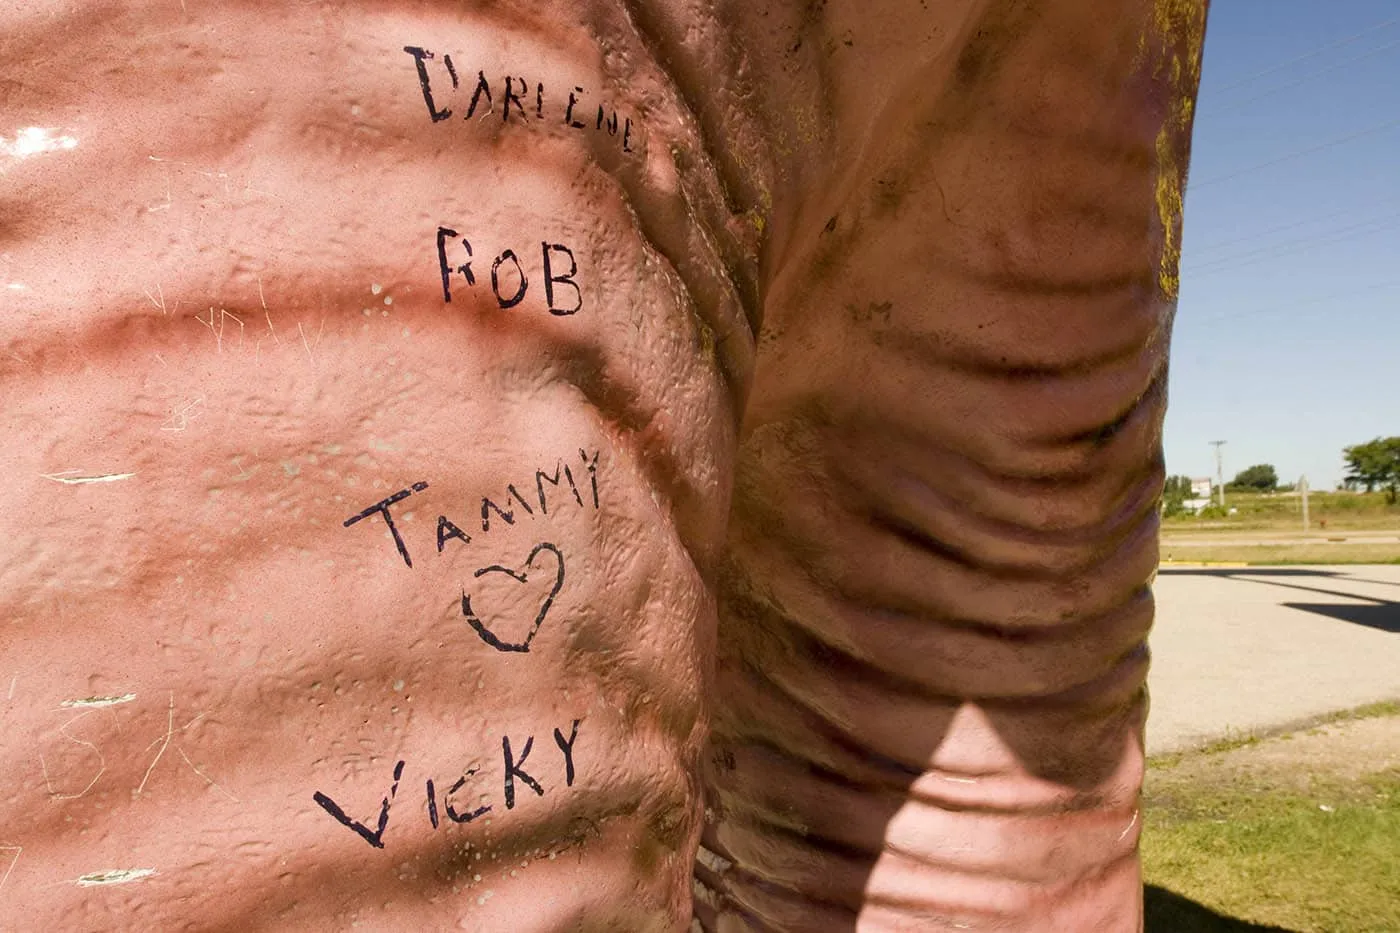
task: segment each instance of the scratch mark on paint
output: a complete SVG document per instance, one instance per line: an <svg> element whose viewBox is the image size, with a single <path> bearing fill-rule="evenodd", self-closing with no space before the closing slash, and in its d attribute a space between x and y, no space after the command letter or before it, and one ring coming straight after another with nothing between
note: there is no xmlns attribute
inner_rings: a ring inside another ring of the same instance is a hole
<svg viewBox="0 0 1400 933"><path fill-rule="evenodd" d="M313 366L315 365L315 361L310 344L308 342L302 325L299 321L297 327L304 347Z"/></svg>
<svg viewBox="0 0 1400 933"><path fill-rule="evenodd" d="M135 792L139 796L143 791L151 775L167 749L173 744L176 751L195 774L235 802L240 802L238 798L215 781L197 767L179 743L172 742L175 735L186 731L205 717L207 713L201 712L176 730L173 725L174 705L173 691L171 692L168 710L166 732L146 747L148 751L156 746L160 746Z"/></svg>
<svg viewBox="0 0 1400 933"><path fill-rule="evenodd" d="M1133 829L1137 825L1139 817L1139 811L1135 810L1132 819L1126 828L1118 835L1118 841L1122 841Z"/></svg>
<svg viewBox="0 0 1400 933"><path fill-rule="evenodd" d="M260 276L257 279L258 291L261 304L263 308L269 331L273 338L275 343L280 344L280 339L277 335L270 317L270 312L264 296L263 288Z"/></svg>
<svg viewBox="0 0 1400 933"><path fill-rule="evenodd" d="M0 846L0 852L14 852L13 856L3 876L0 876L0 888L2 890L19 859L24 849L20 846Z"/></svg>
<svg viewBox="0 0 1400 933"><path fill-rule="evenodd" d="M163 737L159 738L147 748L160 743L160 748L147 769L143 778L135 792L136 797L142 793L153 771L167 748L170 744L174 734L173 723L173 691L170 695L167 723L167 729Z"/></svg>
<svg viewBox="0 0 1400 933"><path fill-rule="evenodd" d="M734 865L729 860L702 846L697 851L696 860L709 870L717 875L724 875Z"/></svg>
<svg viewBox="0 0 1400 933"><path fill-rule="evenodd" d="M7 699L13 700L17 681L17 674L12 676L12 680L10 685Z"/></svg>
<svg viewBox="0 0 1400 933"><path fill-rule="evenodd" d="M80 475L72 475L79 471L70 470L52 474L38 474L43 478L69 485L79 485L115 482L128 479L135 476L134 472L86 476Z"/></svg>
<svg viewBox="0 0 1400 933"><path fill-rule="evenodd" d="M130 693L116 696L93 697L65 700L60 705L65 708L103 708L131 702L136 699L136 695Z"/></svg>
<svg viewBox="0 0 1400 933"><path fill-rule="evenodd" d="M86 874L79 877L75 883L82 887L122 884L130 883L142 880L156 874L155 869L147 868L138 869L114 869Z"/></svg>
<svg viewBox="0 0 1400 933"><path fill-rule="evenodd" d="M189 400L179 407L172 407L170 416L160 430L171 432L183 432L195 418L195 410L205 402L203 395Z"/></svg>
<svg viewBox="0 0 1400 933"><path fill-rule="evenodd" d="M68 731L69 727L92 713L96 709L88 709L63 725L59 730L60 735L74 743L91 749L99 757L99 769L83 790L75 794L64 794L56 791L52 783L43 754L39 755L42 771L51 800L68 800L80 798L87 794L100 779L105 772L105 757L94 743L78 738Z"/></svg>
<svg viewBox="0 0 1400 933"><path fill-rule="evenodd" d="M156 289L156 295L152 295L148 289L143 289L143 292L153 306L161 311L164 316L168 314L161 285L157 282Z"/></svg>
<svg viewBox="0 0 1400 933"><path fill-rule="evenodd" d="M186 763L194 772L211 786L226 796L235 803L240 803L239 798L219 784L195 766L182 747L177 744L176 749Z"/></svg>
<svg viewBox="0 0 1400 933"><path fill-rule="evenodd" d="M241 347L244 331L244 322L236 315L229 312L223 308L218 308L217 327L215 325L215 308L211 306L208 312L210 318L206 321L197 314L194 319L210 330L216 341L216 352L222 352L223 336L227 320L232 319L239 327L240 343Z"/></svg>

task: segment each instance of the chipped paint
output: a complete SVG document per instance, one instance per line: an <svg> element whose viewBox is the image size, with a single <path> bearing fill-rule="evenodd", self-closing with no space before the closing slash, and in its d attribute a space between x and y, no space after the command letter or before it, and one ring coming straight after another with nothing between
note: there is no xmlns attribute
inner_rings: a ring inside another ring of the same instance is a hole
<svg viewBox="0 0 1400 933"><path fill-rule="evenodd" d="M39 474L43 478L69 485L80 485L115 482L125 480L135 476L134 472L85 476L81 475L73 475L77 471L65 471L57 474Z"/></svg>
<svg viewBox="0 0 1400 933"><path fill-rule="evenodd" d="M701 865L718 875L724 875L732 866L732 862L703 846L699 846L696 858Z"/></svg>
<svg viewBox="0 0 1400 933"><path fill-rule="evenodd" d="M138 869L115 869L85 874L76 879L76 884L83 887L124 884L139 881L156 874L156 870L149 868Z"/></svg>
<svg viewBox="0 0 1400 933"><path fill-rule="evenodd" d="M65 700L60 705L65 708L78 708L82 709L111 707L131 702L136 699L136 695L129 693L124 695L114 696L90 697L86 698Z"/></svg>

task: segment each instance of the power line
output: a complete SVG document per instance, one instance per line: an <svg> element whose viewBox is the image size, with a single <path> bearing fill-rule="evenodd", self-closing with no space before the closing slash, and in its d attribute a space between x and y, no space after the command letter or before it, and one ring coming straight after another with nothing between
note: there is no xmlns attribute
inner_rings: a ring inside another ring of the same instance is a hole
<svg viewBox="0 0 1400 933"><path fill-rule="evenodd" d="M1396 40L1366 52L1302 76L1296 79L1274 87L1255 96L1218 108L1212 108L1207 111L1207 115L1212 117L1235 112L1279 92L1305 84L1318 77L1365 60L1392 49L1400 46L1400 40Z"/></svg>
<svg viewBox="0 0 1400 933"><path fill-rule="evenodd" d="M1395 119L1351 134L1340 137L1254 165L1245 167L1201 182L1193 182L1188 185L1188 191L1216 184L1299 158L1352 142L1359 139L1376 134L1400 125L1400 119Z"/></svg>
<svg viewBox="0 0 1400 933"><path fill-rule="evenodd" d="M1214 315L1194 322L1203 326L1215 324L1227 320L1264 314L1268 314L1308 307L1382 290L1400 287L1400 278L1359 288L1324 295L1298 301L1261 307L1245 311Z"/></svg>
<svg viewBox="0 0 1400 933"><path fill-rule="evenodd" d="M1193 248L1188 251L1192 258L1219 252L1227 247L1260 239L1274 234L1288 231L1311 223L1324 221L1353 214L1357 211L1357 207L1348 207L1325 214L1308 217L1244 236L1207 244L1198 248ZM1391 197L1371 202L1368 207L1388 205L1400 199L1395 197Z"/></svg>
<svg viewBox="0 0 1400 933"><path fill-rule="evenodd" d="M1270 75L1300 62L1308 60L1332 49L1342 47L1390 26L1400 22L1400 18L1393 18L1372 26L1354 35L1330 42L1315 48L1301 55L1265 69L1213 92L1217 94L1225 93L1251 83L1259 78Z"/></svg>
<svg viewBox="0 0 1400 933"><path fill-rule="evenodd" d="M1400 223L1400 211L1343 227L1321 235L1296 239L1184 267L1181 274L1195 276L1212 274L1254 264L1315 246L1328 244L1388 230Z"/></svg>

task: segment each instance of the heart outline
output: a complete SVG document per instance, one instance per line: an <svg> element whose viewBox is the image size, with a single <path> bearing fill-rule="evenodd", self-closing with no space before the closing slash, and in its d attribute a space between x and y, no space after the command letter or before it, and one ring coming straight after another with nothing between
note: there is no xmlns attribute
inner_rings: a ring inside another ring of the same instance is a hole
<svg viewBox="0 0 1400 933"><path fill-rule="evenodd" d="M487 644L499 651L525 653L530 650L530 645L540 629L555 599L562 587L565 577L564 557L558 547L548 542L541 542L532 549L524 565L525 570L533 569L536 557L543 551L549 551L555 556L558 566L556 578L552 588L541 604L530 631L522 642L515 643L502 641L472 610L469 594L463 588L462 601L462 612L467 622ZM519 573L510 568L498 564L475 570L474 577L479 578L489 573L503 573L520 583L528 583L528 574L523 571Z"/></svg>

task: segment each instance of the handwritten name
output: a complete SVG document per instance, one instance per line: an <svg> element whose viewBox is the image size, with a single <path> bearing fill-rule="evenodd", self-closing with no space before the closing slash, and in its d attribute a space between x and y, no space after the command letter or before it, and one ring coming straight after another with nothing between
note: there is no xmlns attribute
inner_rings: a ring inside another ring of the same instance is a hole
<svg viewBox="0 0 1400 933"><path fill-rule="evenodd" d="M462 120L472 120L480 111L482 118L494 113L499 101L501 122L509 124L514 116L517 123L526 123L532 119L537 122L557 116L560 123L571 130L604 133L610 137L620 137L621 152L632 153L633 120L601 102L596 105L596 112L590 113L592 107L582 86L574 86L568 94L567 103L561 105L562 98L550 97L548 109L546 87L542 82L531 83L525 76L508 74L502 76L497 95L493 95L492 83L480 69L474 82L465 85L450 54L442 54L442 67L435 83L428 64L437 59L437 53L422 47L406 46L402 49L413 59L422 96L432 123L436 124L451 120L455 111L447 102L455 102L460 110L462 97L470 94ZM450 81L450 91L443 88ZM442 80L445 69L447 82Z"/></svg>
<svg viewBox="0 0 1400 933"><path fill-rule="evenodd" d="M527 491L523 495L515 483L507 484L505 496L482 496L480 506L480 533L489 533L495 524L515 525L517 521L548 514L551 505L558 507L557 497L561 484L565 483L578 507L586 509L589 500L596 511L599 507L598 463L600 452L579 449L582 468L577 478L570 462L558 459L551 474L542 469L535 470L533 480L533 496L530 482L521 483ZM400 490L344 520L343 526L348 528L377 514L384 520L398 553L406 565L411 568L413 564L409 549L394 519L392 509L408 498L429 488L429 482L421 481ZM474 538L460 524L441 514L437 517L436 536L437 551L440 555L450 541L456 540L468 545ZM546 493L545 483L554 488L554 499ZM586 477L587 485L580 489L580 480Z"/></svg>
<svg viewBox="0 0 1400 933"><path fill-rule="evenodd" d="M384 837L406 764L405 760L399 760L394 767L391 788L383 799L373 827L351 817L341 805L320 790L313 793L313 801L338 823L353 832L374 848L384 849ZM534 746L534 736L527 736L522 744L517 740L513 745L509 735L503 735L501 742L503 766L502 781L502 798L507 811L513 810L519 802L519 794L529 791L540 797L546 796L546 788L535 776L525 770ZM454 796L466 788L470 780L478 776L481 769L474 767L463 772L440 796L437 785L431 777L425 780L425 795L428 817L434 832L440 828L442 815L453 824L468 824L492 812L495 804L483 804L472 809L459 808ZM560 728L553 729L554 741L563 757L563 787L572 787L576 779L575 750L581 720L575 719L567 739Z"/></svg>
<svg viewBox="0 0 1400 933"><path fill-rule="evenodd" d="M540 241L545 306L551 315L570 316L581 310L584 302L582 290L576 279L579 269L573 250L568 245ZM475 256L471 242L454 228L445 225L438 227L436 234L436 251L445 304L452 302L454 276L460 276L469 288L477 286L478 278L473 266ZM490 289L501 309L508 310L521 304L526 297L530 284L525 267L515 250L507 248L495 256L491 263L489 275ZM449 244L459 237L461 250L456 257L449 258ZM567 258L567 271L560 272ZM464 256L466 261L457 263Z"/></svg>

